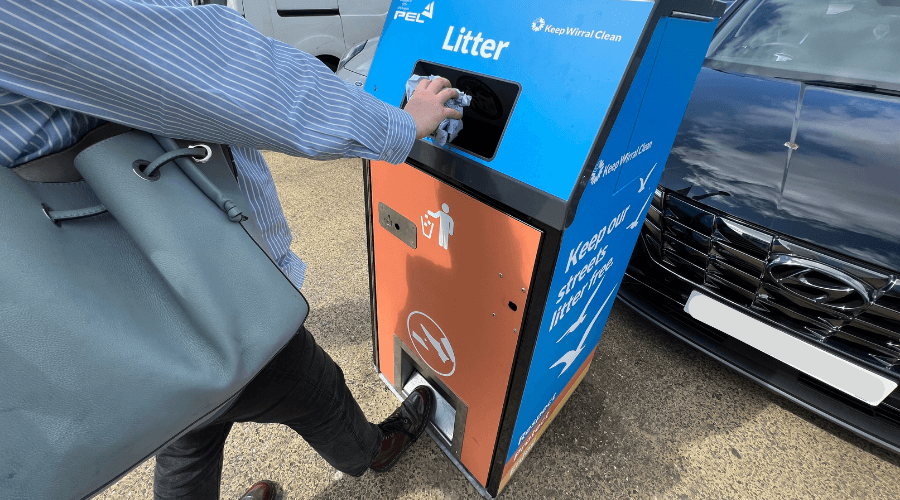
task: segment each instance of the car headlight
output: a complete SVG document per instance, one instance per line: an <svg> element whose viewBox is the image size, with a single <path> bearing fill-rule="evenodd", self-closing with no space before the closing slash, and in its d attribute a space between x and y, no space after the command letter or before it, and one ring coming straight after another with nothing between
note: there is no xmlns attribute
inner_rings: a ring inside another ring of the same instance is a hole
<svg viewBox="0 0 900 500"><path fill-rule="evenodd" d="M350 60L361 52L365 47L368 41L363 41L363 42L353 47L340 61L337 67L338 71L342 69Z"/></svg>

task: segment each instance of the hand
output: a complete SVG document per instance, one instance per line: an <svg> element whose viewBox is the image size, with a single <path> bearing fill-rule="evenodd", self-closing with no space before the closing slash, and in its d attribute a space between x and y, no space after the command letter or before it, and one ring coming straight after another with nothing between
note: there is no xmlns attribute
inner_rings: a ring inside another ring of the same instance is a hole
<svg viewBox="0 0 900 500"><path fill-rule="evenodd" d="M462 119L462 114L444 106L449 99L460 97L458 92L450 87L450 81L444 78L439 77L430 81L426 79L420 80L412 96L404 108L413 118L416 125L416 138L419 139L431 135L445 118Z"/></svg>

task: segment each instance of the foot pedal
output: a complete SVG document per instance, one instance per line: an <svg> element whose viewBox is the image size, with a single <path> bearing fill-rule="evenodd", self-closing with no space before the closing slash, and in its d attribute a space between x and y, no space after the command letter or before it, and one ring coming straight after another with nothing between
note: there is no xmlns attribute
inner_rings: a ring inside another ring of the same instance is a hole
<svg viewBox="0 0 900 500"><path fill-rule="evenodd" d="M428 386L433 392L436 398L436 407L433 422L435 426L444 436L450 444L453 442L454 431L456 420L456 410L418 371L414 371L405 384L403 388L403 393L404 397L409 395L414 389L422 385Z"/></svg>

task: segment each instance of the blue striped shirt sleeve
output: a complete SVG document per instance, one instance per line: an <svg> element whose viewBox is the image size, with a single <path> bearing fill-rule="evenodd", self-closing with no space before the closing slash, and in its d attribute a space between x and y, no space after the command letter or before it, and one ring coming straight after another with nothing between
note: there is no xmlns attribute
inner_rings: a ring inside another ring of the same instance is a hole
<svg viewBox="0 0 900 500"><path fill-rule="evenodd" d="M343 82L314 57L260 34L236 12L223 6L190 7L188 0L0 0L0 87L44 103L167 136L190 138L248 148L269 150L316 159L359 157L400 163L406 159L415 138L415 124L409 114ZM0 152L7 147L13 154L23 150L13 135L0 143Z"/></svg>

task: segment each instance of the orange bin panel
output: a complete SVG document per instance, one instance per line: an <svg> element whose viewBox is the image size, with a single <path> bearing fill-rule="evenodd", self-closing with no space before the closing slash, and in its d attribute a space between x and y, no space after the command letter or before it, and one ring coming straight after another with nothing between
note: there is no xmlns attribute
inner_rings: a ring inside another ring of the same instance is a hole
<svg viewBox="0 0 900 500"><path fill-rule="evenodd" d="M481 202L411 166L371 162L374 269L379 370L394 386L394 336L398 338L439 376L440 380L468 407L460 460L482 485L486 485L504 403L542 232ZM383 203L416 224L417 240L415 250L378 223L379 203Z"/></svg>

